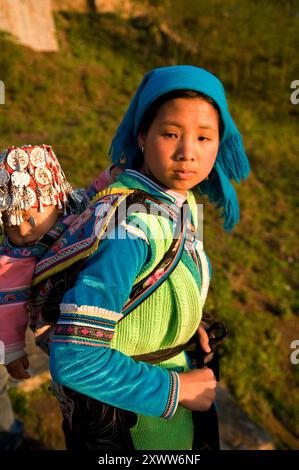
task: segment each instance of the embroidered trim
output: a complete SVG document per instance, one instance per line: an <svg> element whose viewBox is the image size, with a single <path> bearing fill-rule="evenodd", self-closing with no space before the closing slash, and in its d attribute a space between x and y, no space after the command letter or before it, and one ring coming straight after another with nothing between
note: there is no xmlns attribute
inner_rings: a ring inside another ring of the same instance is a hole
<svg viewBox="0 0 299 470"><path fill-rule="evenodd" d="M74 324L60 324L60 323L56 325L54 333L56 337L62 337L63 341L67 340L72 342L80 340L86 344L86 340L93 340L92 345L97 345L97 343L108 346L111 342L113 338L114 334L114 330L110 331L102 328L96 328L83 326L79 326ZM57 343L57 338L53 337L52 341ZM72 336L72 339L68 338Z"/></svg>
<svg viewBox="0 0 299 470"><path fill-rule="evenodd" d="M75 242L71 245L67 245L65 238L61 247L54 244L46 258L38 262L35 269L35 273L32 282L33 287L47 277L63 270L74 264L75 262L92 254L97 248L101 238L105 232L117 208L126 198L130 192L129 190L126 194L122 194L106 197L107 200L99 200L97 204L89 208L90 211L94 211L96 218L93 228L92 234L85 240ZM78 227L71 224L68 231L71 235L73 230L76 232L85 225L81 219L82 224ZM89 216L87 220L92 219L92 214L86 210L74 223L78 223L78 219L82 218L84 214ZM112 208L107 217L105 211L107 203Z"/></svg>
<svg viewBox="0 0 299 470"><path fill-rule="evenodd" d="M120 320L123 316L123 314L112 311L98 307L94 306L90 306L86 305L78 306L75 304L69 304L62 303L60 306L60 312L63 313L82 314L85 316L90 316L99 317L115 321L116 322Z"/></svg>
<svg viewBox="0 0 299 470"><path fill-rule="evenodd" d="M160 416L166 419L168 419L172 418L175 413L178 406L179 384L179 378L177 373L173 371L168 370L170 378L170 385L169 394L166 407L164 413Z"/></svg>
<svg viewBox="0 0 299 470"><path fill-rule="evenodd" d="M70 343L82 345L87 345L97 347L110 347L110 345L99 342L94 342L81 340L77 340L73 338L71 339L67 339L65 338L61 340L54 337L49 341L52 343Z"/></svg>
<svg viewBox="0 0 299 470"><path fill-rule="evenodd" d="M14 303L27 302L30 294L29 286L27 288L21 291L15 291L11 290L11 292L0 292L0 306Z"/></svg>

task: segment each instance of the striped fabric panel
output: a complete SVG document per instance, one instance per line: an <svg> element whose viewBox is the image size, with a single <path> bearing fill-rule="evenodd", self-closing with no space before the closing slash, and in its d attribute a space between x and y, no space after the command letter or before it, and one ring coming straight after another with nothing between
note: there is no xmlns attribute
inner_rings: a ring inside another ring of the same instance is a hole
<svg viewBox="0 0 299 470"><path fill-rule="evenodd" d="M166 407L164 413L160 416L163 418L167 419L171 419L174 415L176 411L178 406L179 390L179 377L177 373L169 370L170 379L170 383L169 394Z"/></svg>
<svg viewBox="0 0 299 470"><path fill-rule="evenodd" d="M51 341L54 342L70 342L72 343L89 345L101 347L109 347L113 337L114 333L114 328L110 329L105 326L104 328L98 327L96 328L88 326L82 325L78 325L73 323L69 323L61 324L62 323L56 325L54 335Z"/></svg>
<svg viewBox="0 0 299 470"><path fill-rule="evenodd" d="M71 314L61 314L59 318L58 324L63 325L73 325L89 327L96 328L101 328L110 330L114 330L116 322L108 319L96 317L86 317L85 315Z"/></svg>
<svg viewBox="0 0 299 470"><path fill-rule="evenodd" d="M78 306L74 304L61 304L61 314L57 323L52 341L53 342L72 342L72 343L89 345L101 347L110 347L110 344L113 338L116 323L124 316L122 314L93 306Z"/></svg>
<svg viewBox="0 0 299 470"><path fill-rule="evenodd" d="M8 288L4 290L0 290L0 306L5 305L13 303L17 303L21 302L28 301L29 296L30 292L30 285L27 286L18 288L16 287L10 289Z"/></svg>

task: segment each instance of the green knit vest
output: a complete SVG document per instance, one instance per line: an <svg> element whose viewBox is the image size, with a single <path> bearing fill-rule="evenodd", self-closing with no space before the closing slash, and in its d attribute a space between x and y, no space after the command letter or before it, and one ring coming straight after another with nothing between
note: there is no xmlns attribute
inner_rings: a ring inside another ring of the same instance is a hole
<svg viewBox="0 0 299 470"><path fill-rule="evenodd" d="M184 344L193 336L199 325L202 314L202 304L200 296L200 276L191 257L184 252L180 261L175 269L160 287L138 307L117 324L111 347L120 351L130 356L143 354ZM134 443L136 449L160 449L179 450L192 448L193 432L192 415L191 411L179 406L173 418L168 421L162 418L138 416L137 424L131 431ZM138 221L138 227L143 230L150 242L151 256L136 280L137 282L151 272L162 258L172 242L172 230L171 223L166 217L139 213L130 215L128 222L134 217L134 222ZM190 369L184 352L183 352L172 358L159 364L160 367L165 367L180 372ZM195 225L196 209L194 193L188 192L188 201ZM128 178L130 188L145 189L132 178ZM126 187L123 182L114 183L113 187Z"/></svg>

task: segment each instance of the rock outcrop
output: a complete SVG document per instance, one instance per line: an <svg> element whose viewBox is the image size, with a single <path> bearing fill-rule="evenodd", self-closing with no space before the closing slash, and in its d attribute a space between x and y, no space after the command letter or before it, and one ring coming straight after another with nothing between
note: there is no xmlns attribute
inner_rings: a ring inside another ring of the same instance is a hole
<svg viewBox="0 0 299 470"><path fill-rule="evenodd" d="M58 45L56 35L51 0L0 0L0 30L6 31L15 37L20 43L37 51L58 51Z"/></svg>
<svg viewBox="0 0 299 470"><path fill-rule="evenodd" d="M126 17L136 14L138 14L138 10L131 0L0 0L0 30L8 32L18 40L23 45L31 48L37 51L57 51L58 47L53 12L58 11L75 11L80 12L95 11L101 13L117 13Z"/></svg>

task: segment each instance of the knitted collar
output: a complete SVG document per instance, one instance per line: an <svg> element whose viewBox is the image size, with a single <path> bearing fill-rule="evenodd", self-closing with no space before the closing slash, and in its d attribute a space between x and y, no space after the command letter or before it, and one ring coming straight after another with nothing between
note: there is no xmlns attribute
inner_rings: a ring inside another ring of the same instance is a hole
<svg viewBox="0 0 299 470"><path fill-rule="evenodd" d="M186 196L185 196L162 185L154 181L145 175L136 170L129 170L129 169L125 171L125 174L133 176L140 183L153 194L174 204L179 208L180 208L186 199Z"/></svg>

